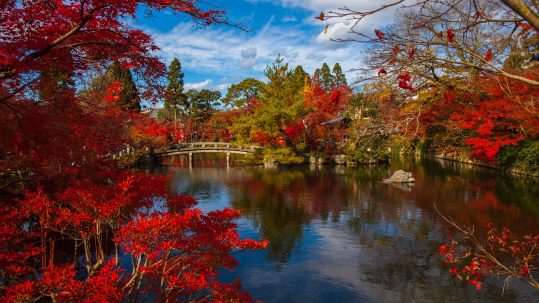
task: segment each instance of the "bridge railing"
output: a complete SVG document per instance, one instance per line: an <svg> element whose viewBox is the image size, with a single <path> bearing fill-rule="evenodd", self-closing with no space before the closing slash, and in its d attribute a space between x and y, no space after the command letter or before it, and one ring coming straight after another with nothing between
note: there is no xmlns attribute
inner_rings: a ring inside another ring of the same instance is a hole
<svg viewBox="0 0 539 303"><path fill-rule="evenodd" d="M234 150L249 151L253 152L262 147L255 145L240 145L231 143L221 142L195 142L191 143L182 143L170 145L168 148L169 151L180 150L198 150L211 149Z"/></svg>

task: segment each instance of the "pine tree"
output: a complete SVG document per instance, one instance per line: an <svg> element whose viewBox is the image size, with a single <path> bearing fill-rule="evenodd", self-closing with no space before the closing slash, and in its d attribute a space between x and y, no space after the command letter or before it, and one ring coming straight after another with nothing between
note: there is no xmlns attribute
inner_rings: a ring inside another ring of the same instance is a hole
<svg viewBox="0 0 539 303"><path fill-rule="evenodd" d="M313 78L317 81L321 81L321 70L318 68L317 68L314 73L313 76Z"/></svg>
<svg viewBox="0 0 539 303"><path fill-rule="evenodd" d="M305 78L309 77L309 73L305 72L301 65L298 65L293 71L291 75L291 81L295 83L297 85L298 89L303 89L303 88L305 84Z"/></svg>
<svg viewBox="0 0 539 303"><path fill-rule="evenodd" d="M131 111L140 112L141 108L140 99L136 85L133 80L131 72L128 68L123 67L119 62L113 62L105 73L105 74L94 79L87 92L94 94L105 94L107 89L115 82L120 82L122 89L119 94L118 104L124 111Z"/></svg>
<svg viewBox="0 0 539 303"><path fill-rule="evenodd" d="M183 91L184 89L184 75L180 61L175 57L169 66L166 78L167 78L168 84L166 88L164 104L165 108L170 110L186 112L188 108L187 98Z"/></svg>
<svg viewBox="0 0 539 303"><path fill-rule="evenodd" d="M335 84L334 83L334 79L331 73L331 71L329 67L326 63L324 63L320 71L320 79L319 79L321 83L323 88L327 91L330 91Z"/></svg>
<svg viewBox="0 0 539 303"><path fill-rule="evenodd" d="M347 80L345 75L342 71L341 67L339 63L336 63L333 68L333 73L334 85L336 86L347 85Z"/></svg>
<svg viewBox="0 0 539 303"><path fill-rule="evenodd" d="M231 85L228 89L226 96L222 99L223 105L239 108L246 106L252 98L254 98L258 96L263 85L262 82L253 78L247 78L239 83Z"/></svg>
<svg viewBox="0 0 539 303"><path fill-rule="evenodd" d="M294 80L300 73L302 69L290 70L288 64L284 64L282 59L279 56L274 63L265 69L265 75L268 79L267 83L262 86L258 100L259 106L255 108L252 114L244 116L237 120L234 126L234 132L239 140L248 140L257 134L262 134L269 137L275 138L282 137L286 142L287 147L292 148L297 154L301 147L295 146L285 132L285 128L292 124L297 124L297 121L307 114L307 109L303 102L303 91L304 81L302 80L300 85ZM295 70L299 73L295 75Z"/></svg>
<svg viewBox="0 0 539 303"><path fill-rule="evenodd" d="M122 91L120 92L120 96L118 104L122 107L121 108L127 111L134 111L138 112L141 110L140 99L137 89L132 77L131 71L127 68L123 67L119 62L114 62L109 68L109 69L105 74L105 78L110 85L114 82L119 81L122 85Z"/></svg>

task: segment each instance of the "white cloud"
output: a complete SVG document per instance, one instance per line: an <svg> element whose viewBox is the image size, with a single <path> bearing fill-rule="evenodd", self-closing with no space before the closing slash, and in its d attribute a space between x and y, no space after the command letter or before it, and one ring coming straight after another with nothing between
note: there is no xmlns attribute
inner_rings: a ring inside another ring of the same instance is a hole
<svg viewBox="0 0 539 303"><path fill-rule="evenodd" d="M313 11L319 11L336 10L339 8L347 7L354 10L366 11L378 8L383 5L391 3L396 2L395 0L247 0L252 3L265 2L276 3L284 7L295 8L301 8Z"/></svg>
<svg viewBox="0 0 539 303"><path fill-rule="evenodd" d="M186 83L184 86L185 90L195 89L198 90L205 88L209 88L208 87L212 82L212 80L210 79L204 80L206 81L195 83Z"/></svg>
<svg viewBox="0 0 539 303"><path fill-rule="evenodd" d="M257 49L253 47L249 47L251 48L247 48L241 51L241 57L245 59L251 59L256 57L257 53Z"/></svg>
<svg viewBox="0 0 539 303"><path fill-rule="evenodd" d="M225 83L217 85L216 84L215 89L221 91L225 91L232 85L229 83Z"/></svg>
<svg viewBox="0 0 539 303"><path fill-rule="evenodd" d="M152 32L157 45L161 48L160 55L168 63L175 57L180 59L186 72L193 72L212 76L206 76L217 82L219 78L227 78L219 83L236 83L247 77L260 78L265 67L273 62L279 53L291 66L302 65L307 72L312 73L325 62L331 66L339 61L350 81L357 78L356 74L348 71L361 65L363 47L357 43L339 43L330 40L355 37L349 33L351 25L350 21L334 19L330 20L327 34L323 32L325 23L310 17L301 24L281 22L275 23L276 18L273 14L258 32L244 32L234 28L226 27L202 29L193 27L187 23L181 23L168 32ZM327 10L345 6L355 9L372 9L390 1L356 0L279 0L283 6L304 8L313 12L313 16L323 9ZM387 10L366 19L355 29L371 35L375 28L381 28L393 19L394 10ZM192 87L212 87L208 80L200 83L191 83ZM268 0L249 0L253 2L270 1Z"/></svg>
<svg viewBox="0 0 539 303"><path fill-rule="evenodd" d="M160 56L169 63L175 56L180 59L185 70L205 74L211 74L219 77L228 77L227 82L236 82L247 77L259 77L265 66L273 62L278 53L292 66L302 65L306 71L311 73L325 61L329 64L340 62L344 70L356 67L359 62L360 47L353 43L316 43L317 33L313 33L299 26L285 26L269 25L255 35L234 29L216 29L210 30L194 28L188 24L180 24L167 33L153 33L156 43L161 49Z"/></svg>
<svg viewBox="0 0 539 303"><path fill-rule="evenodd" d="M280 19L280 21L286 23L290 23L297 22L297 18L295 16L291 15L287 16L285 16Z"/></svg>

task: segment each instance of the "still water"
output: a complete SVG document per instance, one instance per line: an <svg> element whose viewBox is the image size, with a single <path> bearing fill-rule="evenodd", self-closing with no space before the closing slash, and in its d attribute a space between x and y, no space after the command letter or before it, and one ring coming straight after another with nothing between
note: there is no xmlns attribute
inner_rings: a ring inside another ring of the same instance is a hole
<svg viewBox="0 0 539 303"><path fill-rule="evenodd" d="M265 302L520 302L539 302L539 293L518 282L511 283L511 290L502 296L502 279L491 278L484 282L484 289L479 292L451 278L436 251L440 244L452 231L434 209L434 203L442 213L463 224L473 224L484 234L487 223L492 222L497 226L505 226L519 234L539 231L539 184L522 177L516 178L501 175L492 170L437 160L393 161L389 166L349 168L339 167L308 167L281 169L266 169L259 167L226 167L226 162L218 158L199 155L191 169L186 158L169 158L154 173L170 173L173 177L171 190L192 195L197 198L201 209L212 210L227 207L242 210L242 217L237 222L241 236L271 241L266 251L236 254L240 264L233 272L223 272L223 279L230 281L240 278L244 288L256 298ZM415 186L383 184L379 181L399 169L412 172L416 180Z"/></svg>

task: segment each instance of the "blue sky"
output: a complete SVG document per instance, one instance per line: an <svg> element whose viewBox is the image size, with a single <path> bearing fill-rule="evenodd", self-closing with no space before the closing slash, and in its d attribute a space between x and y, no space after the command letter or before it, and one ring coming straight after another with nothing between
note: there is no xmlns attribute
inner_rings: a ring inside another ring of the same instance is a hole
<svg viewBox="0 0 539 303"><path fill-rule="evenodd" d="M357 9L371 9L380 6L384 1L361 0L216 0L211 2L218 8L226 11L230 20L239 22L252 30L245 32L233 27L222 25L215 25L205 28L196 28L189 17L168 12L161 12L148 16L141 11L135 25L152 34L156 43L160 48L158 55L167 64L175 57L181 60L185 76L186 88L203 88L219 90L226 93L227 87L248 77L263 79L263 68L269 64L280 54L291 66L302 65L307 72L311 73L325 62L332 66L338 61L346 72L350 82L357 76L350 70L361 65L362 46L355 43L339 43L330 41L330 38L347 37L350 26L345 19L331 22L327 35L324 31L325 24L313 18L321 12L346 6ZM393 11L388 11L365 20L358 29L369 32L384 25L392 17Z"/></svg>

